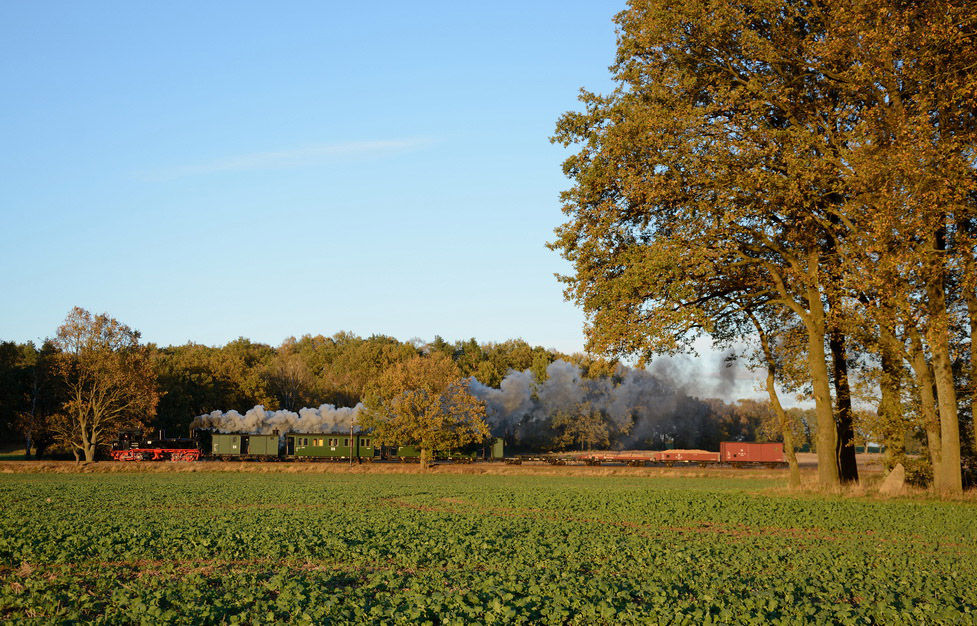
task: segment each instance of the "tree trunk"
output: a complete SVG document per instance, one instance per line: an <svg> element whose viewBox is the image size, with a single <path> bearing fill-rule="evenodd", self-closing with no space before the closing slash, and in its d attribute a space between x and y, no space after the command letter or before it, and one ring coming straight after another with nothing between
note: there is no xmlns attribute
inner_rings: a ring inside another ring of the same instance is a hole
<svg viewBox="0 0 977 626"><path fill-rule="evenodd" d="M785 454L789 465L789 487L793 489L800 487L800 474L796 454L796 447L789 417L779 400L779 396L776 390L776 362L768 340L767 334L757 318L747 310L747 314L753 323L758 333L767 368L766 386L771 405L779 421L783 438Z"/></svg>
<svg viewBox="0 0 977 626"><path fill-rule="evenodd" d="M775 371L768 360L766 386L771 405L780 423L783 437L785 454L789 465L789 487L793 489L801 486L799 467L796 455L794 438L789 417L780 402L775 385Z"/></svg>
<svg viewBox="0 0 977 626"><path fill-rule="evenodd" d="M977 276L977 223L972 219L962 221L961 228L968 236L959 254L963 258L964 278L961 285L961 289L966 306L970 336L970 369L968 373L970 392L971 422L973 449L977 453L977 285L973 284Z"/></svg>
<svg viewBox="0 0 977 626"><path fill-rule="evenodd" d="M974 450L977 451L977 293L972 286L965 283L963 289L967 308L968 320L970 331L970 369L969 373L970 393L971 422ZM973 257L968 254L964 256L969 260L965 264L968 276L974 277L977 270Z"/></svg>
<svg viewBox="0 0 977 626"><path fill-rule="evenodd" d="M941 448L940 463L934 466L934 484L938 491L951 494L962 493L961 454L960 448L959 425L956 402L956 396L948 343L942 342L941 332L937 329L934 333L935 345L931 344L934 361L933 371L936 387L939 415Z"/></svg>
<svg viewBox="0 0 977 626"><path fill-rule="evenodd" d="M883 324L880 328L880 345L881 367L880 386L881 396L878 413L885 425L884 439L883 443L886 449L886 457L890 467L905 454L905 440L906 430L903 421L903 410L900 397L902 376L900 370L901 361L895 334Z"/></svg>
<svg viewBox="0 0 977 626"><path fill-rule="evenodd" d="M954 384L948 346L933 346L934 373L940 417L941 455L939 467L934 469L934 480L937 490L951 494L962 493L961 455L959 425Z"/></svg>
<svg viewBox="0 0 977 626"><path fill-rule="evenodd" d="M927 437L927 447L934 472L941 463L942 455L942 448L940 428L940 420L937 410L933 372L927 360L922 347L922 341L915 329L907 328L910 338L910 361L915 375L924 427Z"/></svg>
<svg viewBox="0 0 977 626"><path fill-rule="evenodd" d="M90 437L89 428L89 424L87 420L81 419L79 422L80 428L81 446L86 462L93 462L94 460L95 445L94 438Z"/></svg>
<svg viewBox="0 0 977 626"><path fill-rule="evenodd" d="M836 418L838 433L837 452L839 461L840 479L842 483L857 483L858 475L854 444L854 421L848 373L846 348L844 336L837 330L831 330L829 342L833 360L835 395L837 406L837 414Z"/></svg>
<svg viewBox="0 0 977 626"><path fill-rule="evenodd" d="M426 470L430 468L431 454L431 450L428 448L422 447L420 451L420 465L422 470Z"/></svg>
<svg viewBox="0 0 977 626"><path fill-rule="evenodd" d="M819 485L823 488L833 489L840 486L840 475L837 451L838 439L837 426L832 407L830 388L830 379L827 367L825 345L825 317L820 291L809 286L807 295L809 316L805 321L808 337L808 362L810 370L818 425L817 444Z"/></svg>
<svg viewBox="0 0 977 626"><path fill-rule="evenodd" d="M959 423L955 385L950 355L949 332L949 321L946 309L942 260L938 256L934 262L934 269L927 283L927 293L929 320L926 334L930 350L933 356L933 370L939 407L941 443L941 463L934 467L934 485L939 492L950 494L962 494L962 480ZM938 232L933 249L941 252L944 247L942 238Z"/></svg>

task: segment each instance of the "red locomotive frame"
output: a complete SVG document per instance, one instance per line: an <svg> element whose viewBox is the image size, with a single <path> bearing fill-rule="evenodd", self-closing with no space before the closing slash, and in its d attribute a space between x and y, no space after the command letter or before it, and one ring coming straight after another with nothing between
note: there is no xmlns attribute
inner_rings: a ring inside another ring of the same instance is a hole
<svg viewBox="0 0 977 626"><path fill-rule="evenodd" d="M143 448L133 448L135 449L117 450L113 450L109 453L114 461L137 461L154 460L152 461L164 460L190 462L199 460L201 455L200 450L196 449Z"/></svg>

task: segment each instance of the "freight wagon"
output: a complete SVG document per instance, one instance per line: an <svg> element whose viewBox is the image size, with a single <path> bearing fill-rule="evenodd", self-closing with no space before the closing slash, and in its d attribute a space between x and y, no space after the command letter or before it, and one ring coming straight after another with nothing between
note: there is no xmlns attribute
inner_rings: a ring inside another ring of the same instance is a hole
<svg viewBox="0 0 977 626"><path fill-rule="evenodd" d="M721 462L730 464L745 463L763 464L767 465L776 464L786 465L782 443L754 443L732 442L721 442L720 447L720 458Z"/></svg>
<svg viewBox="0 0 977 626"><path fill-rule="evenodd" d="M574 462L589 465L600 465L604 463L619 463L631 466L642 466L661 465L668 467L693 464L703 467L721 464L737 467L752 467L765 466L771 468L786 467L782 443L757 443L721 442L719 453L703 450L669 450L650 452L596 452L573 455L552 456L546 457L547 462L561 465Z"/></svg>

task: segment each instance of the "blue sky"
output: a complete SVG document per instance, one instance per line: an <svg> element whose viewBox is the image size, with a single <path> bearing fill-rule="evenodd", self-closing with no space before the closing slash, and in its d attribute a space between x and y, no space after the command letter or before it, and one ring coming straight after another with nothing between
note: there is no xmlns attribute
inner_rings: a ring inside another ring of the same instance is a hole
<svg viewBox="0 0 977 626"><path fill-rule="evenodd" d="M0 227L6 235L0 251L0 287L7 305L0 309L0 339L26 341L52 335L72 306L109 313L160 345L194 342L217 346L241 336L277 346L286 337L348 330L362 335L502 341L514 337L569 352L582 350L582 314L563 297L553 274L569 267L544 245L563 218L557 194L570 185L559 167L569 152L548 142L560 113L575 108L580 87L607 92L615 47L613 15L625 7L623 1L354 3L129 2L6 2L0 8L0 74L5 96L0 102Z"/></svg>

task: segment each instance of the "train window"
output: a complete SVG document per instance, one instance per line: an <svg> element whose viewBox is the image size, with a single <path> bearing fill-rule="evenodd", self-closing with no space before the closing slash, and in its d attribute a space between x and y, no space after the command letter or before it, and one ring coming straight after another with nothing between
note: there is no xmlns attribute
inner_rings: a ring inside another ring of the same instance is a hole
<svg viewBox="0 0 977 626"><path fill-rule="evenodd" d="M315 438L313 441L313 445L316 446L322 446L322 439Z"/></svg>
<svg viewBox="0 0 977 626"><path fill-rule="evenodd" d="M334 447L338 446L338 439L336 438L330 438L329 441L329 445L330 447Z"/></svg>
<svg viewBox="0 0 977 626"><path fill-rule="evenodd" d="M363 440L365 441L364 446L367 447L371 447L371 441L372 440L368 439Z"/></svg>
<svg viewBox="0 0 977 626"><path fill-rule="evenodd" d="M347 438L345 439L344 440L344 444L342 444L346 447L349 447L350 445L350 440L351 439Z"/></svg>
<svg viewBox="0 0 977 626"><path fill-rule="evenodd" d="M302 445L304 446L308 446L309 444L309 439L307 438L302 438Z"/></svg>

